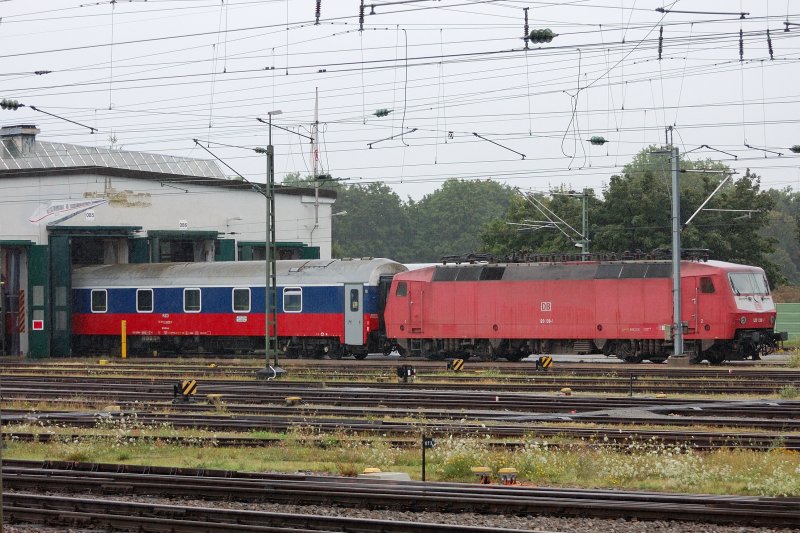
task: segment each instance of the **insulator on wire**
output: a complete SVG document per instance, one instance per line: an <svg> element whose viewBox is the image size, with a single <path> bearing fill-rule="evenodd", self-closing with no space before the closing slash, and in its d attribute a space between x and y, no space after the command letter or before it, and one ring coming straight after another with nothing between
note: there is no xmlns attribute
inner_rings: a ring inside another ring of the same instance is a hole
<svg viewBox="0 0 800 533"><path fill-rule="evenodd" d="M658 54L658 58L659 62L662 58L663 42L663 26L661 26L660 29L659 33Z"/></svg>
<svg viewBox="0 0 800 533"><path fill-rule="evenodd" d="M359 20L360 28L359 32L363 30L364 20L364 8L365 8L364 4L364 0L361 0L360 4L359 13Z"/></svg>
<svg viewBox="0 0 800 533"><path fill-rule="evenodd" d="M547 29L533 30L530 32L529 37L530 42L535 43L548 43L552 41L555 36L558 36L553 31L548 28Z"/></svg>
<svg viewBox="0 0 800 533"><path fill-rule="evenodd" d="M608 142L604 137L600 136L592 136L588 141L593 145L597 145L601 146Z"/></svg>
<svg viewBox="0 0 800 533"><path fill-rule="evenodd" d="M321 14L321 1L323 0L316 0L315 21L315 25L319 25L319 21Z"/></svg>
<svg viewBox="0 0 800 533"><path fill-rule="evenodd" d="M794 145L789 149L794 153L800 153L800 145Z"/></svg>
<svg viewBox="0 0 800 533"><path fill-rule="evenodd" d="M767 31L767 41L770 58L772 60L774 59L773 50L773 48L770 33L768 28Z"/></svg>
<svg viewBox="0 0 800 533"><path fill-rule="evenodd" d="M525 49L527 50L529 47L529 32L528 11L528 7L523 8L524 12L524 35Z"/></svg>
<svg viewBox="0 0 800 533"><path fill-rule="evenodd" d="M744 30L740 29L739 34L739 48L740 62L743 61L743 31Z"/></svg>
<svg viewBox="0 0 800 533"><path fill-rule="evenodd" d="M0 102L0 107L4 110L17 110L21 105L17 100L9 99L3 99Z"/></svg>

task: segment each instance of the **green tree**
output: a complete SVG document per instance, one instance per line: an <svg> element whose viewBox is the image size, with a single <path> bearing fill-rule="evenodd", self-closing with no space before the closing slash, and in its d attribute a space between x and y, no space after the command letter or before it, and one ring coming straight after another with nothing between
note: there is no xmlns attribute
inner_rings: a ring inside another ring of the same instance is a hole
<svg viewBox="0 0 800 533"><path fill-rule="evenodd" d="M604 201L600 211L594 219L598 224L595 236L595 250L603 249L616 252L637 250L648 251L658 248L671 248L671 168L669 156L653 146L640 152L633 161L624 167L622 175L612 177L604 192ZM709 248L715 259L764 267L773 285L785 280L776 264L768 258L775 248L775 238L760 235L761 230L767 226L774 201L771 195L760 190L760 178L748 170L744 176L726 182L704 208L724 211L701 211L682 231L682 248ZM712 160L698 161L683 159L681 163L681 210L680 219L684 224L731 170L725 166ZM742 213L749 209L749 216Z"/></svg>
<svg viewBox="0 0 800 533"><path fill-rule="evenodd" d="M575 246L581 240L583 202L581 193L562 187L546 193L518 194L511 200L506 220L494 220L487 225L481 235L485 249L496 256L504 256L513 252L550 253L579 253ZM596 213L601 202L591 194L588 203L589 222L591 228L591 213Z"/></svg>
<svg viewBox="0 0 800 533"><path fill-rule="evenodd" d="M434 192L424 197L418 202L410 201L407 206L412 240L409 250L409 260L416 262L430 262L437 261L443 256L481 251L482 247L480 234L485 225L497 219L504 219L515 194L512 188L491 180L466 180L450 179Z"/></svg>
<svg viewBox="0 0 800 533"><path fill-rule="evenodd" d="M337 192L336 208L338 212L347 211L346 216L333 217L333 251L335 257L385 257L407 262L410 258L405 252L407 247L407 213L399 196L386 185L374 183L366 186L342 186Z"/></svg>
<svg viewBox="0 0 800 533"><path fill-rule="evenodd" d="M800 193L794 192L788 187L782 190L769 190L768 194L774 199L775 207L770 213L769 223L761 232L761 237L774 237L776 241L776 250L767 257L774 263L780 266L782 275L786 278L789 283L796 284L800 283Z"/></svg>

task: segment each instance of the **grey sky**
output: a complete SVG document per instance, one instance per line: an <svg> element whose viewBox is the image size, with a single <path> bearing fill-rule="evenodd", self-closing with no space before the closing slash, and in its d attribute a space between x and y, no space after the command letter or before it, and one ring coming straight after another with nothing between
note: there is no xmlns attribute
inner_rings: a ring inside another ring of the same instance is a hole
<svg viewBox="0 0 800 533"><path fill-rule="evenodd" d="M800 189L800 159L788 149L800 143L800 0L683 1L585 0L542 2L448 0L375 2L375 15L366 3L364 30L359 32L358 0L322 0L320 24L315 26L314 0L160 0L138 1L12 0L0 2L1 98L11 98L99 130L92 136L86 128L32 110L2 111L2 124L35 123L42 129L42 138L58 142L107 146L113 135L121 148L207 158L191 139L197 138L251 181L264 181L264 157L244 148L267 145L267 127L255 119L280 108L275 124L307 134L313 120L315 87L319 90L320 156L323 171L356 183L384 182L404 197L421 198L449 178L494 178L524 189L545 190L552 186L599 188L643 147L664 142L664 126L675 125L675 141L684 152L708 145L690 156L719 158L742 173L748 166L763 177L764 187ZM309 141L275 128L277 180L288 172L310 173ZM559 35L550 43L523 48L523 7L529 7L530 29L549 28ZM661 5L677 10L733 13L728 15L655 12ZM610 142L594 147L587 140L596 135ZM658 60L658 36L663 24L662 60ZM766 31L769 27L774 59L770 59ZM739 29L743 31L743 58L740 62ZM392 110L387 117L374 116L377 109ZM745 148L745 144L783 154Z"/></svg>

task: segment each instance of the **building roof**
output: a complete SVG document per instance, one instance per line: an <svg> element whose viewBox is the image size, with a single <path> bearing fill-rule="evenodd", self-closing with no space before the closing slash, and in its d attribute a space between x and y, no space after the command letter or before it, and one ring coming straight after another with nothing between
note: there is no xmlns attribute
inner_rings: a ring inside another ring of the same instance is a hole
<svg viewBox="0 0 800 533"><path fill-rule="evenodd" d="M35 139L39 129L32 125L2 126L0 136L0 176L46 176L84 173L152 180L162 182L191 184L242 190L254 190L263 194L264 184L227 178L215 161L142 152L42 141ZM275 185L276 194L295 195L309 194L314 188ZM336 192L328 189L319 189L319 197L336 198Z"/></svg>
<svg viewBox="0 0 800 533"><path fill-rule="evenodd" d="M99 167L123 169L164 174L222 179L227 179L214 161L172 156L143 152L126 151L104 148L40 141L36 140L31 153L21 153L13 143L4 142L0 144L0 171L10 171L30 169L54 169Z"/></svg>

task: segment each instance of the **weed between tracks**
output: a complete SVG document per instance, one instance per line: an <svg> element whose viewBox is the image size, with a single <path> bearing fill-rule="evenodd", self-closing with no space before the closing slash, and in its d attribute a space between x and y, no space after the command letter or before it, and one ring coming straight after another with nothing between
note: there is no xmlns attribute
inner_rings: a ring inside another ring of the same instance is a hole
<svg viewBox="0 0 800 533"><path fill-rule="evenodd" d="M688 492L783 496L800 496L800 454L780 448L780 440L776 439L775 448L768 452L726 449L703 453L686 446L669 446L655 440L645 441L626 440L622 447L609 447L608 439L587 440L524 438L522 446L514 448L492 446L488 437L436 437L436 448L427 451L427 476L429 480L475 482L471 466L488 466L495 472L504 467L516 467L521 481L538 485L615 488ZM37 424L10 426L4 430L7 447L4 456L10 459L42 459L105 463L121 463L249 471L310 472L355 475L367 467L378 467L385 471L405 471L418 480L421 475L421 451L393 445L388 436L364 436L341 430L323 432L309 427L297 426L282 434L254 431L245 435L265 439L263 446L236 449L217 447L215 439L224 436L201 430L180 430L167 425L144 425L133 415L119 418L99 418L94 428L80 430ZM51 442L20 442L13 434L34 431L51 435Z"/></svg>

